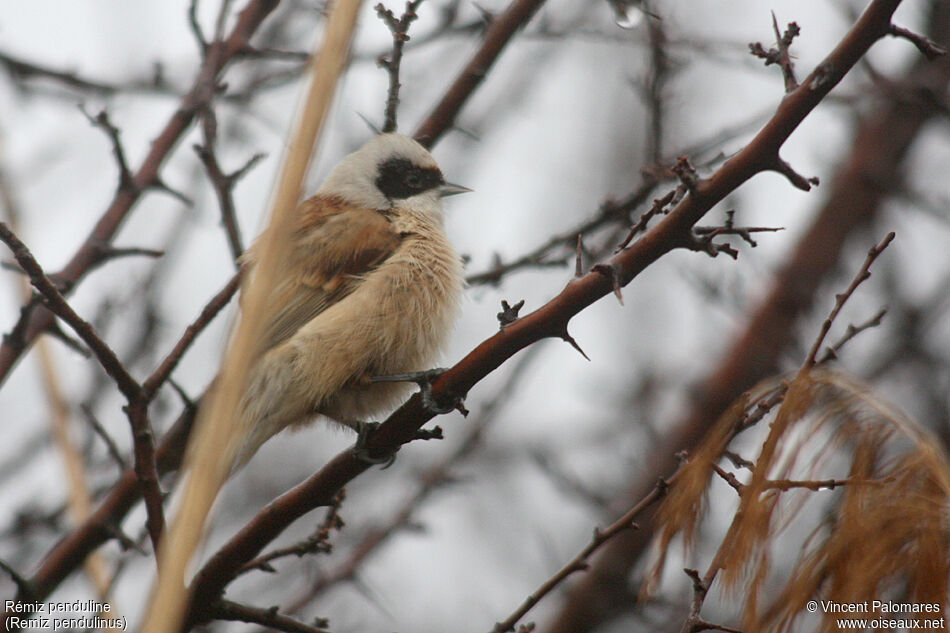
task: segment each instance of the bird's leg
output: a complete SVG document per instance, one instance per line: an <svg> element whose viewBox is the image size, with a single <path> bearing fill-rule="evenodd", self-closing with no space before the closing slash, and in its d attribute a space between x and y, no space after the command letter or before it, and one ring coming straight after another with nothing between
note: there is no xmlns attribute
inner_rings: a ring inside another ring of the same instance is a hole
<svg viewBox="0 0 950 633"><path fill-rule="evenodd" d="M457 409L463 416L467 416L468 411L464 406L464 398L460 396L454 396L451 402L447 405L438 403L432 394L432 382L446 372L447 368L434 368L428 370L381 376L373 376L369 378L370 383L389 382L415 382L420 388L423 406L430 412L434 414L445 414Z"/></svg>

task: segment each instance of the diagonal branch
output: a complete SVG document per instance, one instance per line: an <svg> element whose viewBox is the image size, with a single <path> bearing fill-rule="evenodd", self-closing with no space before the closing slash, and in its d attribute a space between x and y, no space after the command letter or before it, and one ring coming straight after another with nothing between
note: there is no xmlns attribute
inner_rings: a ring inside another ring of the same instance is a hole
<svg viewBox="0 0 950 633"><path fill-rule="evenodd" d="M587 570L590 557L607 542L622 532L639 529L635 519L648 507L663 499L671 481L661 479L656 485L653 490L612 524L603 530L595 529L590 542L579 553L539 587L512 613L504 620L496 623L491 633L506 633L515 630L514 626L539 602L573 573Z"/></svg>
<svg viewBox="0 0 950 633"><path fill-rule="evenodd" d="M864 263L860 270L844 293L837 294L834 307L823 323L819 334L814 341L803 367L807 369L815 366L818 352L834 321L842 308L860 284L871 276L870 269L874 262L895 237L895 233L891 232L878 244L870 248Z"/></svg>
<svg viewBox="0 0 950 633"><path fill-rule="evenodd" d="M330 633L322 627L308 625L285 615L280 614L276 607L265 609L253 607L226 600L220 600L210 607L216 619L227 621L237 621L262 625L271 630L281 631L287 633Z"/></svg>
<svg viewBox="0 0 950 633"><path fill-rule="evenodd" d="M888 33L891 17L901 0L874 0L840 43L798 89L786 95L773 116L751 142L707 180L700 180L666 217L648 233L604 263L615 268L621 285L626 285L649 265L685 242L693 226L717 203L754 175L769 168L783 143L806 117L877 40ZM354 451L341 452L321 470L268 505L217 552L194 577L191 613L193 623L207 616L200 611L224 590L243 565L296 519L314 508L330 503L335 493L345 484L369 468L369 464ZM468 355L433 381L430 396L437 402L450 402L466 394L473 386L521 349L545 338L561 336L573 316L614 290L611 279L593 270L582 277L573 279L559 295L531 314L524 316L482 343ZM363 450L371 457L390 455L403 444L412 440L416 431L434 416L417 392L369 437Z"/></svg>
<svg viewBox="0 0 950 633"><path fill-rule="evenodd" d="M116 532L111 526L120 522L139 498L134 473L127 471L92 516L84 523L54 546L47 554L41 566L31 579L38 596L45 597L63 581L88 554L115 536ZM487 67L477 70L480 64L491 64L518 29L530 19L543 0L514 0L507 11L492 21L492 27L470 63L461 73L420 129L429 129L429 147L444 134L456 114L473 92L487 71ZM169 432L164 436L156 454L159 474L179 469L185 444L190 434L197 406L187 408ZM250 0L228 40L225 51L229 59L249 49L248 40L269 12L275 8L278 0ZM0 384L5 379L13 365L35 335L26 333L38 317L30 317L31 308L23 313L10 337L10 345L0 349ZM205 102L195 97L185 104L198 110ZM178 130L178 123L175 119L168 124ZM471 82L474 75L479 80Z"/></svg>
<svg viewBox="0 0 950 633"><path fill-rule="evenodd" d="M111 376L128 402L127 411L132 430L135 453L135 471L142 488L148 514L147 521L154 549L156 553L164 523L162 503L163 499L158 483L154 454L154 442L147 416L147 402L143 397L142 387L128 372L111 348L103 341L91 324L84 320L74 311L25 246L5 223L0 222L0 239L10 247L19 264L29 276L32 284L43 296L50 311L67 322L94 353L105 371Z"/></svg>
<svg viewBox="0 0 950 633"><path fill-rule="evenodd" d="M205 306L197 318L186 329L184 333L175 346L149 378L142 385L143 394L146 400L151 401L160 388L169 378L172 372L193 341L225 306L239 289L242 277L242 271L235 273L223 289L216 294Z"/></svg>
<svg viewBox="0 0 950 633"><path fill-rule="evenodd" d="M630 484L617 503L628 503L643 496L652 486L657 477L670 471L669 454L698 446L714 423L745 391L779 370L779 361L792 343L792 333L813 304L816 291L837 266L849 237L880 216L888 196L901 189L902 166L910 148L931 119L942 113L942 106L929 100L908 103L901 98L908 93L885 93L877 109L868 115L856 132L851 152L832 179L830 191L787 259L769 282L771 287L726 350L716 368L704 379L684 416L671 422L659 445L653 447L649 465L630 477ZM651 520L643 519L643 529L612 542L595 565L596 569L571 588L558 612L551 619L545 633L585 633L604 626L628 597L611 589L625 580L649 549L654 533ZM908 68L901 83L932 94L943 94L950 79L950 58L944 57L933 63L921 58ZM928 20L930 36L945 44L950 36L950 4L935 1Z"/></svg>
<svg viewBox="0 0 950 633"><path fill-rule="evenodd" d="M130 400L137 398L141 389L139 385L122 364L115 353L102 339L91 324L80 317L67 302L52 280L48 277L25 245L4 222L0 222L0 239L9 247L20 266L28 275L32 284L43 297L45 303L51 311L65 321L88 346L94 353L103 369L114 379L119 389L126 398Z"/></svg>
<svg viewBox="0 0 950 633"><path fill-rule="evenodd" d="M545 0L514 0L503 12L493 18L481 45L440 101L416 130L414 134L415 139L428 148L432 147L443 134L453 126L460 110L488 74L492 66L515 33L529 21Z"/></svg>
<svg viewBox="0 0 950 633"><path fill-rule="evenodd" d="M162 186L159 175L162 165L191 126L201 105L207 101L206 95L216 87L219 76L230 62L245 51L252 36L266 17L276 8L280 0L248 0L227 39L211 45L192 86L152 144L148 154L131 178L132 186L120 189L85 241L62 270L52 276L63 294L67 294L98 262L98 252L102 244L110 242L146 189ZM46 308L32 308L23 311L11 335L5 338L0 348L0 385L4 382L22 355L39 335L48 329L54 320L53 314Z"/></svg>

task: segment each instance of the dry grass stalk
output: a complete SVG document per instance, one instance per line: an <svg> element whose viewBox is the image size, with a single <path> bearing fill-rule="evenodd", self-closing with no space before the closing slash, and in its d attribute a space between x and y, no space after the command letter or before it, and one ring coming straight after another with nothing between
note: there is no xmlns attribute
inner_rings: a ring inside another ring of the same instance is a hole
<svg viewBox="0 0 950 633"><path fill-rule="evenodd" d="M745 590L744 630L790 631L810 599L852 604L880 600L947 605L950 570L950 467L940 447L927 433L865 386L847 375L822 368L803 369L790 383L781 408L775 413L748 482L740 486L739 507L712 564L726 590ZM708 486L737 427L761 397L760 393L745 397L726 414L675 482L659 515L662 527L659 542L661 557L679 534L689 545L703 516ZM814 478L815 473L846 460L847 473L843 489L830 500L825 522L814 529L781 592L764 607L759 606L767 585L774 596L774 579L770 574L771 557L783 529L788 526L818 485L791 487L787 484ZM826 631L835 630L834 613L828 613L822 625ZM786 490L798 490L794 502ZM654 583L661 568L654 567Z"/></svg>
<svg viewBox="0 0 950 633"><path fill-rule="evenodd" d="M189 475L179 512L164 542L168 544L161 553L159 582L143 630L152 633L170 633L180 628L186 597L184 573L201 539L211 506L230 469L232 453L221 448L232 446L236 435L243 431L232 426L254 354L256 333L262 329L262 306L273 283L279 249L290 229L289 220L300 196L301 186L320 130L327 114L339 78L345 66L361 0L339 0L330 14L323 42L311 72L311 81L304 106L300 112L271 206L270 224L264 235L253 282L245 290L242 304L244 308L210 403L200 413L195 437L188 450L186 469Z"/></svg>
<svg viewBox="0 0 950 633"><path fill-rule="evenodd" d="M657 513L657 524L662 527L659 533L657 552L658 558L649 579L643 586L641 597L645 598L656 588L671 542L678 536L682 536L685 547L690 548L693 544L700 521L705 514L708 485L714 473L714 468L721 458L733 436L733 432L750 405L750 392L741 397L719 420L710 431L705 441L687 463L682 466L669 490L665 500Z"/></svg>
<svg viewBox="0 0 950 633"><path fill-rule="evenodd" d="M71 412L60 381L60 375L47 337L37 339L35 346L43 385L50 411L51 433L54 444L62 459L68 486L67 499L70 515L76 525L80 525L92 512L92 498L88 488L85 462L80 450L76 445L70 432ZM101 552L93 552L87 557L84 566L87 575L101 601L107 602L112 579L106 560ZM3 208L6 221L15 232L18 228L20 213L16 198L4 166L0 160L0 204ZM32 298L32 289L27 276L20 276L20 291L25 303ZM117 613L116 605L112 602L110 613ZM0 137L0 158L4 148Z"/></svg>

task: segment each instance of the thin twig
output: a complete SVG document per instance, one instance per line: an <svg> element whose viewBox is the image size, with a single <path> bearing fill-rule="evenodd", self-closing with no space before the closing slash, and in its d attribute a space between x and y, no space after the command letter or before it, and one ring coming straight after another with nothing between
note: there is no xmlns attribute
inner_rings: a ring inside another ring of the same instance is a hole
<svg viewBox="0 0 950 633"><path fill-rule="evenodd" d="M392 49L388 56L378 57L377 64L386 69L389 77L389 83L382 132L386 134L397 130L397 113L399 102L399 92L401 87L399 76L404 44L409 40L408 29L412 22L418 17L416 11L423 0L408 0L404 12L398 20L394 14L381 3L374 6L377 14L390 30L393 42Z"/></svg>
<svg viewBox="0 0 950 633"><path fill-rule="evenodd" d="M181 358L195 339L228 303L240 286L243 272L237 271L222 290L209 300L197 318L188 326L180 339L152 374L143 384L142 390L144 398L149 401L153 399L159 389L169 377Z"/></svg>
<svg viewBox="0 0 950 633"><path fill-rule="evenodd" d="M785 96L772 118L753 139L710 177L698 180L693 191L684 196L670 213L644 237L606 262L618 267L622 283L627 284L649 266L677 246L682 235L691 229L712 207L753 176L768 169L783 143L875 42L885 35L891 14L895 11L900 0L874 0L838 45L796 91ZM330 460L319 472L273 501L266 516L257 515L215 553L195 576L192 587L195 604L217 596L227 586L234 573L299 516L329 501L340 487L366 471L370 466L349 448ZM431 394L438 401L450 402L463 395L515 353L544 338L564 337L571 318L612 291L611 280L594 271L579 279L573 279L554 299L487 339L432 382ZM367 440L365 450L369 456L391 455L395 449L414 438L417 430L435 416L417 392L382 423Z"/></svg>
<svg viewBox="0 0 950 633"><path fill-rule="evenodd" d="M81 318L66 301L54 283L46 274L25 245L4 222L0 222L0 239L9 247L20 266L29 276L32 284L43 297L47 306L70 326L96 356L104 370L114 379L119 389L127 399L135 399L140 391L140 386L124 367L113 350L101 338L91 324Z"/></svg>
<svg viewBox="0 0 950 633"><path fill-rule="evenodd" d="M670 480L662 480L650 493L604 530L595 529L592 539L585 548L527 597L521 605L505 619L496 624L490 633L504 633L513 631L516 624L542 599L573 573L587 569L587 559L605 543L620 533L630 529L639 529L634 519L647 508L664 497L670 483Z"/></svg>
<svg viewBox="0 0 950 633"><path fill-rule="evenodd" d="M314 533L304 540L295 544L268 552L250 561L238 573L244 573L256 569L268 572L275 572L272 563L276 560L291 556L302 557L309 554L320 553L329 554L332 550L329 538L333 531L342 529L344 524L339 515L339 510L345 498L345 489L343 489L329 506L325 518L318 526Z"/></svg>
<svg viewBox="0 0 950 633"><path fill-rule="evenodd" d="M80 410L88 423L95 433L103 442L106 446L108 454L115 462L121 471L125 471L128 467L126 462L110 434L104 429L92 410L88 405L84 404L80 406Z"/></svg>
<svg viewBox="0 0 950 633"><path fill-rule="evenodd" d="M161 131L155 136L148 153L132 177L132 186L118 191L86 240L61 271L54 276L65 295L96 265L95 250L103 243L111 241L144 191L159 186L161 169L166 159L189 129L200 107L207 100L205 94L216 86L219 76L229 62L244 51L250 38L264 19L277 7L277 0L249 0L238 17L227 39L211 47L196 75L192 86ZM23 353L41 333L46 332L55 318L48 310L36 310L32 308L23 310L11 334L4 339L0 351L0 385L4 382Z"/></svg>
<svg viewBox="0 0 950 633"><path fill-rule="evenodd" d="M230 621L237 621L262 625L272 629L289 633L331 633L325 629L318 626L311 626L287 616L280 614L277 607L265 609L248 606L227 600L222 599L209 606L209 611L215 619Z"/></svg>
<svg viewBox="0 0 950 633"><path fill-rule="evenodd" d="M786 94L793 91L799 86L794 73L794 67L789 50L791 43L800 32L799 26L794 22L789 23L784 34L780 34L776 17L772 11L772 24L777 46L766 50L760 42L749 43L750 54L765 60L765 65L776 64L781 68L784 77Z"/></svg>
<svg viewBox="0 0 950 633"><path fill-rule="evenodd" d="M432 147L441 136L455 125L455 120L463 106L488 74L502 51L513 37L533 16L545 0L513 0L501 14L493 16L482 43L439 102L416 130L413 136L425 147Z"/></svg>
<svg viewBox="0 0 950 633"><path fill-rule="evenodd" d="M862 332L868 329L879 326L882 322L884 317L887 313L887 308L882 308L873 316L864 322L857 324L849 324L844 335L834 344L826 348L824 354L816 362L819 366L837 358L842 347Z"/></svg>
<svg viewBox="0 0 950 633"><path fill-rule="evenodd" d="M818 352L835 319L844 305L854 292L858 286L871 276L870 268L879 255L883 252L895 237L895 233L891 232L877 245L870 249L863 265L845 292L837 295L834 307L823 323L819 333L814 342L802 368L806 370L815 365Z"/></svg>
<svg viewBox="0 0 950 633"><path fill-rule="evenodd" d="M902 38L907 40L914 44L923 55L929 60L933 60L940 56L945 55L947 51L944 47L939 45L926 37L899 26L891 24L888 34L894 37Z"/></svg>
<svg viewBox="0 0 950 633"><path fill-rule="evenodd" d="M18 572L11 566L0 558L0 570L3 570L17 586L18 592L22 596L24 601L35 602L35 593L28 580Z"/></svg>
<svg viewBox="0 0 950 633"><path fill-rule="evenodd" d="M102 367L113 379L128 402L127 411L131 426L135 451L135 469L143 489L150 535L156 553L164 524L162 505L163 497L159 487L154 458L154 443L147 415L147 403L142 397L142 388L128 372L115 353L99 336L91 324L82 319L71 307L25 246L5 223L0 222L0 239L10 247L19 264L30 277L31 283L43 296L50 310L65 321L93 351Z"/></svg>
<svg viewBox="0 0 950 633"><path fill-rule="evenodd" d="M577 253L576 249L578 237L612 222L618 221L626 221L632 211L642 204L655 189L658 181L653 176L644 174L638 188L619 201L608 201L602 204L596 213L589 218L570 228L547 239L544 243L533 250L509 262L496 261L488 270L466 276L466 281L471 285L498 284L504 276L514 271L532 267L565 266L573 257L576 271ZM552 254L559 250L563 252L559 255Z"/></svg>
<svg viewBox="0 0 950 633"><path fill-rule="evenodd" d="M238 180L242 177L256 164L267 155L260 153L255 154L240 168L229 174L225 173L218 162L216 154L217 124L213 103L209 102L202 110L201 116L202 124L203 144L193 146L205 168L218 200L222 220L233 261L236 266L244 250L233 197L233 190Z"/></svg>

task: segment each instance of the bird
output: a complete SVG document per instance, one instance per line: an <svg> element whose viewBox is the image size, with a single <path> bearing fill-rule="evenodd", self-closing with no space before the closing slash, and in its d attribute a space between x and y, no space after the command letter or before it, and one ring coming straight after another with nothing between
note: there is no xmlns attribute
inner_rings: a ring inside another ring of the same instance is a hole
<svg viewBox="0 0 950 633"><path fill-rule="evenodd" d="M293 213L290 239L280 249L276 280L265 304L263 323L239 410L242 437L233 448L232 473L243 467L266 441L286 428L302 427L320 417L361 432L367 419L392 408L408 395L410 383L377 381L373 378L427 370L443 351L458 316L464 287L462 261L445 233L442 198L472 190L446 181L436 161L424 147L407 135L393 132L376 136L340 161L312 197L301 202ZM260 237L242 257L245 280L252 282L262 243Z"/></svg>

